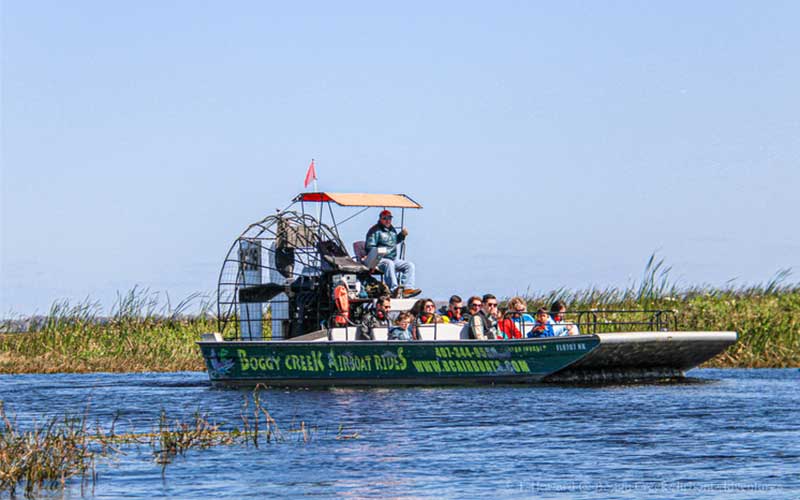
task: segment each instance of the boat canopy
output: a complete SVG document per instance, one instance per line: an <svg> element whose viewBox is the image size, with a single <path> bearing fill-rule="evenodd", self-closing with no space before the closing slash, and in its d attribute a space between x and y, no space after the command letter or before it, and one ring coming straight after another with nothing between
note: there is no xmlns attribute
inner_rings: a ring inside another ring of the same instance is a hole
<svg viewBox="0 0 800 500"><path fill-rule="evenodd" d="M302 193L295 197L294 202L333 202L340 206L351 207L376 207L407 208L419 209L423 207L405 194L382 194L360 193L342 193L312 192L310 193Z"/></svg>

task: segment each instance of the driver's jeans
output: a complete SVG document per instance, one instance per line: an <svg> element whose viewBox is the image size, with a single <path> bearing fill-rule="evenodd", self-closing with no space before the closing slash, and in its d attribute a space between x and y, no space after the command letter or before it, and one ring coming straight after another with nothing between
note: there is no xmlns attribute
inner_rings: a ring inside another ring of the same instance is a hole
<svg viewBox="0 0 800 500"><path fill-rule="evenodd" d="M400 259L381 259L377 267L383 274L385 283L392 292L401 284L406 288L414 288L415 280L415 266L412 262ZM398 281L398 274L402 275Z"/></svg>

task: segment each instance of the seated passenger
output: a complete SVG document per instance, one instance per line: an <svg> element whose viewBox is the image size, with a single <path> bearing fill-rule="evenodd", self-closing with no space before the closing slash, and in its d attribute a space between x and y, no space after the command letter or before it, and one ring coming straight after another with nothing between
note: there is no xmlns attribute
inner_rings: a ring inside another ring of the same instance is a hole
<svg viewBox="0 0 800 500"><path fill-rule="evenodd" d="M462 305L462 299L458 295L454 295L450 297L447 308L443 315L448 318L450 323L461 323L465 321L463 308Z"/></svg>
<svg viewBox="0 0 800 500"><path fill-rule="evenodd" d="M508 313L508 309L504 310L500 310L497 317L498 325L498 338L507 340L510 339L517 339L522 338L522 334L513 320Z"/></svg>
<svg viewBox="0 0 800 500"><path fill-rule="evenodd" d="M396 340L409 341L413 339L411 328L414 318L409 312L401 312L395 321L395 325L388 331L388 340Z"/></svg>
<svg viewBox="0 0 800 500"><path fill-rule="evenodd" d="M496 297L491 294L484 294L482 301L482 308L470 318L469 324L470 326L470 338L479 340L496 339L498 334L497 325L497 309L498 303Z"/></svg>
<svg viewBox="0 0 800 500"><path fill-rule="evenodd" d="M406 228L402 228L399 234L392 224L393 216L389 210L382 210L379 216L379 221L368 230L365 240L365 249L368 253L374 248L385 248L386 252L381 258L377 267L383 274L385 282L394 297L400 296L399 292L402 288L402 298L409 298L420 294L421 290L415 289L415 266L412 262L400 259L397 253L397 245L406 239L408 232ZM398 279L398 272L402 273L403 279L402 284Z"/></svg>
<svg viewBox="0 0 800 500"><path fill-rule="evenodd" d="M508 303L508 311L505 317L512 320L517 329L521 332L528 332L533 328L535 320L531 315L527 313L527 304L525 300L519 296L515 296L510 299Z"/></svg>
<svg viewBox="0 0 800 500"><path fill-rule="evenodd" d="M435 308L435 303L430 299L422 299L422 307L420 312L417 316L417 320L419 324L447 323L451 322L450 321L448 316L442 316L436 313Z"/></svg>
<svg viewBox="0 0 800 500"><path fill-rule="evenodd" d="M527 334L527 337L551 337L556 336L551 323L552 321L544 307L537 310L535 317L535 321L533 329Z"/></svg>
<svg viewBox="0 0 800 500"><path fill-rule="evenodd" d="M471 317L476 314L480 311L482 305L482 301L481 297L475 296L471 296L468 300L468 304L465 312L463 317L465 322L469 322Z"/></svg>
<svg viewBox="0 0 800 500"><path fill-rule="evenodd" d="M417 299L412 306L408 311L412 316L412 320L411 331L413 340L419 340L417 329L417 318L419 318L423 311L423 309L426 299Z"/></svg>
<svg viewBox="0 0 800 500"><path fill-rule="evenodd" d="M388 316L391 306L391 301L389 296L384 295L378 298L374 307L370 309L364 314L359 331L363 340L374 340L373 328L378 327L391 328L391 323Z"/></svg>
<svg viewBox="0 0 800 500"><path fill-rule="evenodd" d="M571 322L565 321L566 305L562 300L557 300L551 305L550 312L550 316L553 321L557 335L581 335L578 326ZM563 331L566 330L566 333L558 333Z"/></svg>
<svg viewBox="0 0 800 500"><path fill-rule="evenodd" d="M422 312L426 299L417 299L408 311L408 312L414 316L414 318L418 318Z"/></svg>

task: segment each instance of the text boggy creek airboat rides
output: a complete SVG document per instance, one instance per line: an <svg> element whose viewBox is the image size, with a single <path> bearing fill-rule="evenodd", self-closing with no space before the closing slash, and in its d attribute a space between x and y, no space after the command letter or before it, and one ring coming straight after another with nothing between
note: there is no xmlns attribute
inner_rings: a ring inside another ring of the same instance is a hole
<svg viewBox="0 0 800 500"><path fill-rule="evenodd" d="M339 234L339 226L353 216L337 223L332 207L399 211L402 229L406 210L422 207L404 194L365 194L316 192L297 195L290 206L249 226L232 244L220 272L217 292L219 332L204 334L200 346L212 383L226 385L331 386L362 385L403 385L564 382L596 382L684 377L685 372L719 353L738 339L735 332L678 332L672 311L613 311L615 321L609 321L605 311L571 311L579 335L504 340L471 338L468 323L417 324L415 330L416 340L409 342L389 340L389 325L372 327L366 336L361 321L374 308L377 298L389 291L381 272L375 268L382 258L379 247L366 252L366 242L353 242L355 257L349 254ZM388 314L394 316L411 309L414 303L399 277Z"/></svg>

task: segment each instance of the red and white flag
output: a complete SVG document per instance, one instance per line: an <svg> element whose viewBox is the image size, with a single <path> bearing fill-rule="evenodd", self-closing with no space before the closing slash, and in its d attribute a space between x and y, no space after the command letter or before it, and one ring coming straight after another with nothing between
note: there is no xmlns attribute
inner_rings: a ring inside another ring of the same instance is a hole
<svg viewBox="0 0 800 500"><path fill-rule="evenodd" d="M309 166L306 174L304 183L304 187L308 187L308 186L312 181L313 180L317 180L317 177L315 169L314 161L313 158Z"/></svg>

